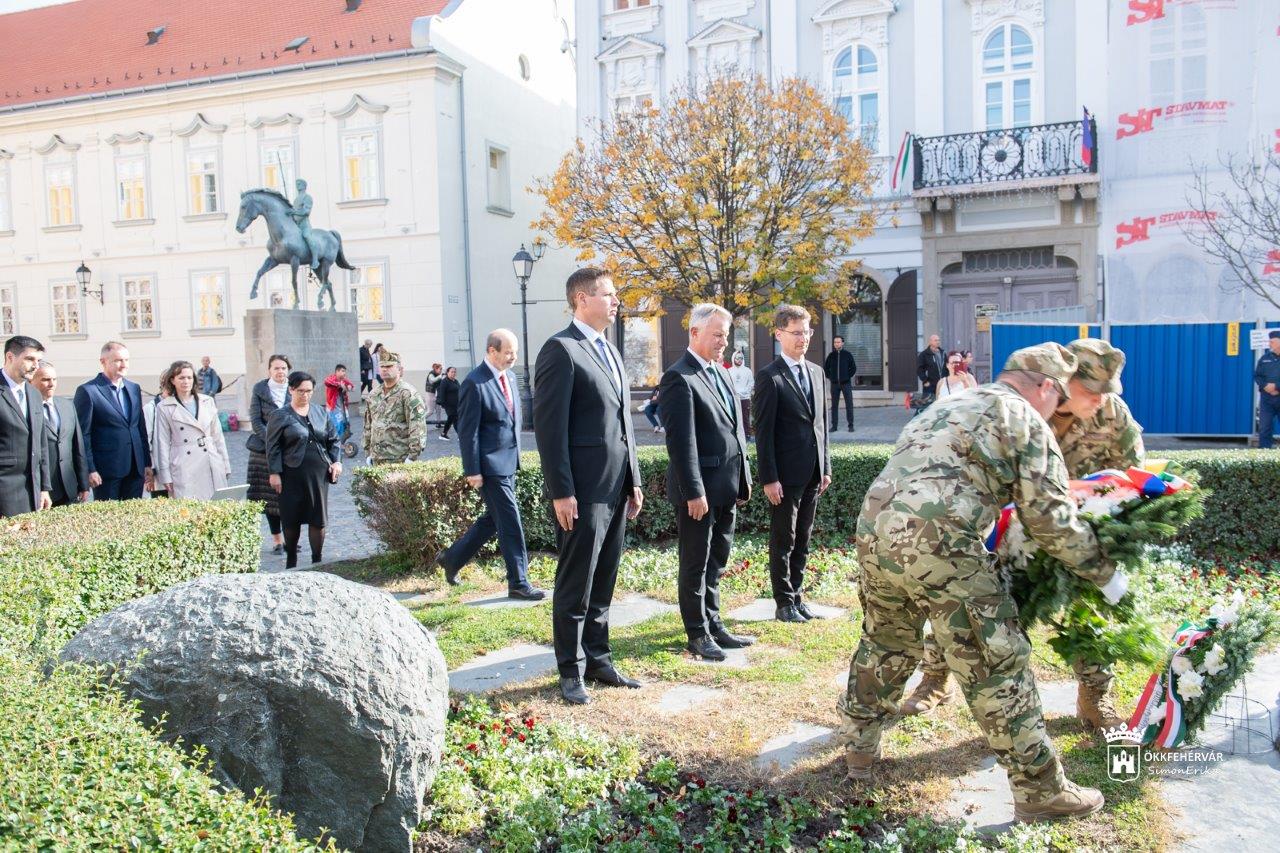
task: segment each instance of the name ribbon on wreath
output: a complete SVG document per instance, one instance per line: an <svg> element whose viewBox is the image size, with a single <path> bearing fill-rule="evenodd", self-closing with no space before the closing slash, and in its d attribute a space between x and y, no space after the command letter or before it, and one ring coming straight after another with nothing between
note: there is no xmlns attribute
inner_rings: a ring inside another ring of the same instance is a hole
<svg viewBox="0 0 1280 853"><path fill-rule="evenodd" d="M1143 730L1142 743L1172 749L1182 744L1187 735L1182 702L1175 688L1175 676L1180 669L1192 670L1185 665L1186 656L1200 640L1212 635L1218 627L1217 619L1211 618L1203 624L1199 625L1184 621L1175 632L1172 638L1176 648L1170 660L1163 686L1165 696L1163 720L1153 720L1151 712L1160 706L1161 672L1152 674L1143 691L1127 727L1132 731ZM1178 664L1179 659L1183 660L1184 664Z"/></svg>

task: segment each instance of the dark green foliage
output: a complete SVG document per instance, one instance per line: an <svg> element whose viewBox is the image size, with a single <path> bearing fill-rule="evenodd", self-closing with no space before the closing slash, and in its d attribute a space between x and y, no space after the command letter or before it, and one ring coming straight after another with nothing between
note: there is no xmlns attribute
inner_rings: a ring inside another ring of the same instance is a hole
<svg viewBox="0 0 1280 853"><path fill-rule="evenodd" d="M1280 559L1280 454L1267 450L1200 450L1150 454L1169 458L1199 472L1200 487L1214 493L1206 503L1204 515L1188 524L1179 536L1179 541L1190 547L1197 555L1225 561Z"/></svg>

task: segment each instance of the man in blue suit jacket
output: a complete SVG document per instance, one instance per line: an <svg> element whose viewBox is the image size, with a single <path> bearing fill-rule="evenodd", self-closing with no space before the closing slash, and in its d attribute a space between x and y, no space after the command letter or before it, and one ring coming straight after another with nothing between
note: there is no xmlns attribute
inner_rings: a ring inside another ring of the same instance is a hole
<svg viewBox="0 0 1280 853"><path fill-rule="evenodd" d="M139 385L126 379L129 363L129 351L122 343L111 341L103 346L100 357L102 373L77 388L74 403L85 444L85 456L95 500L118 500L141 498L145 481L151 478L151 463Z"/></svg>
<svg viewBox="0 0 1280 853"><path fill-rule="evenodd" d="M464 473L471 487L479 490L486 509L459 540L438 555L435 561L444 569L446 580L456 586L458 573L496 533L507 570L508 596L515 599L542 600L546 595L545 591L531 585L528 579L528 557L523 528L515 493L515 475L520 466L520 413L518 383L508 369L515 363L519 345L514 333L499 328L488 335L485 360L468 375L461 385L458 409L457 431L460 441Z"/></svg>

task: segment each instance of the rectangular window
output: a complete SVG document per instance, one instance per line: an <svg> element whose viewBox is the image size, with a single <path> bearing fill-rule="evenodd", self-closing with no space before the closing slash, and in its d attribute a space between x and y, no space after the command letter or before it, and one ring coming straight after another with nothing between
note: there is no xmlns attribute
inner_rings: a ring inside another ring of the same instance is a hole
<svg viewBox="0 0 1280 853"><path fill-rule="evenodd" d="M650 5L651 0L613 0L612 5L613 9L617 11L626 10L630 8L635 8L646 7Z"/></svg>
<svg viewBox="0 0 1280 853"><path fill-rule="evenodd" d="M117 215L119 220L124 221L143 219L147 218L146 203L146 159L140 155L116 159L116 170L118 210Z"/></svg>
<svg viewBox="0 0 1280 853"><path fill-rule="evenodd" d="M12 230L13 226L11 211L9 169L8 164L0 161L0 232Z"/></svg>
<svg viewBox="0 0 1280 853"><path fill-rule="evenodd" d="M8 283L0 286L0 333L9 336L17 333L16 303L16 284Z"/></svg>
<svg viewBox="0 0 1280 853"><path fill-rule="evenodd" d="M1016 79L1012 82L1013 92L1012 110L1013 126L1017 127L1031 125L1031 83L1029 79Z"/></svg>
<svg viewBox="0 0 1280 853"><path fill-rule="evenodd" d="M52 227L75 224L74 203L74 168L71 163L49 164L45 171L48 215L48 224Z"/></svg>
<svg viewBox="0 0 1280 853"><path fill-rule="evenodd" d="M225 271L205 271L192 273L193 326L198 329L225 328L229 325L227 318L228 314L227 275Z"/></svg>
<svg viewBox="0 0 1280 853"><path fill-rule="evenodd" d="M488 164L487 175L488 207L492 209L509 212L511 208L511 197L508 152L500 147L488 146L487 157Z"/></svg>
<svg viewBox="0 0 1280 853"><path fill-rule="evenodd" d="M217 168L218 163L217 152L210 149L188 151L187 156L187 167L191 214L195 215L218 212L219 208L218 181Z"/></svg>
<svg viewBox="0 0 1280 853"><path fill-rule="evenodd" d="M378 169L378 134L375 130L348 133L342 139L343 173L345 200L375 199L380 197L380 191Z"/></svg>
<svg viewBox="0 0 1280 853"><path fill-rule="evenodd" d="M82 307L78 284L74 282L59 282L51 285L51 295L53 330L54 335L82 333Z"/></svg>
<svg viewBox="0 0 1280 853"><path fill-rule="evenodd" d="M292 140L263 142L260 149L262 169L262 182L264 187L279 190L287 195L291 194L296 177L295 158L295 146Z"/></svg>
<svg viewBox="0 0 1280 853"><path fill-rule="evenodd" d="M122 296L124 315L124 331L146 331L155 329L155 282L151 276L129 276L122 279Z"/></svg>
<svg viewBox="0 0 1280 853"><path fill-rule="evenodd" d="M861 142L873 151L877 151L879 147L878 93L859 95L860 124L859 129Z"/></svg>
<svg viewBox="0 0 1280 853"><path fill-rule="evenodd" d="M362 264L357 262L355 270L349 272L350 309L356 314L359 323L385 322L387 318L386 303L385 263Z"/></svg>
<svg viewBox="0 0 1280 853"><path fill-rule="evenodd" d="M263 276L260 283L267 308L288 308L292 306L293 302L290 272L285 268L277 267ZM301 304L305 304L307 277L300 273L299 278L299 295Z"/></svg>
<svg viewBox="0 0 1280 853"><path fill-rule="evenodd" d="M985 101L987 129L998 129L1004 127L1003 116L1003 87L1001 83L993 82L986 85L986 97Z"/></svg>

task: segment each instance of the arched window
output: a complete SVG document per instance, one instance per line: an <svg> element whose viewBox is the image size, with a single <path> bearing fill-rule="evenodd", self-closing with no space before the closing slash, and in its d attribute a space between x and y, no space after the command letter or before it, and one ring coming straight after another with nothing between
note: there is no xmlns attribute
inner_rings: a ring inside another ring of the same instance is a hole
<svg viewBox="0 0 1280 853"><path fill-rule="evenodd" d="M881 76L878 58L874 51L862 44L845 48L837 54L832 70L832 88L836 107L850 123L852 131L873 151L880 152L880 94Z"/></svg>
<svg viewBox="0 0 1280 853"><path fill-rule="evenodd" d="M1005 23L996 27L983 42L981 60L982 95L986 130L1026 126L1033 123L1033 96L1038 72L1034 44L1026 29L1016 24Z"/></svg>
<svg viewBox="0 0 1280 853"><path fill-rule="evenodd" d="M844 347L852 353L856 364L855 388L873 390L883 390L883 307L881 290L875 281L866 276L854 274L851 283L851 303L845 313L832 318L832 338L839 335L844 341Z"/></svg>

